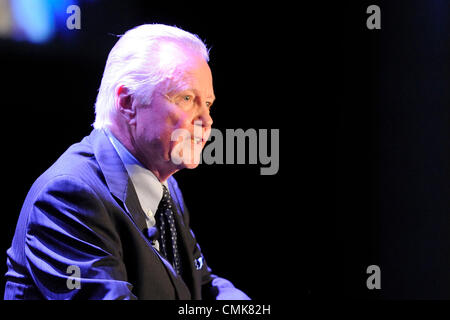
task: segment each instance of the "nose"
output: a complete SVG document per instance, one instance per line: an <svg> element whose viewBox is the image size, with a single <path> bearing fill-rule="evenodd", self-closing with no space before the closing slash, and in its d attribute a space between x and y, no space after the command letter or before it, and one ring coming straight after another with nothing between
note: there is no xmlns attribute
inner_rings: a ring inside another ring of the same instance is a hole
<svg viewBox="0 0 450 320"><path fill-rule="evenodd" d="M210 114L210 111L208 107L204 106L201 110L196 121L201 121L202 127L206 128L210 128L212 126L213 122L213 120Z"/></svg>

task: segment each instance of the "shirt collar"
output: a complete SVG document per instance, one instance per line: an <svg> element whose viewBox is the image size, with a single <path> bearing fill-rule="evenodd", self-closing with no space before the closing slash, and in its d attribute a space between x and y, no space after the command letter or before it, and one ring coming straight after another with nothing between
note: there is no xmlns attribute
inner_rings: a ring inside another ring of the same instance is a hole
<svg viewBox="0 0 450 320"><path fill-rule="evenodd" d="M154 217L160 201L162 200L163 190L162 184L167 187L167 181L161 183L153 173L142 165L110 131L109 129L105 129L106 134L117 152L126 169L136 191L140 204L149 221L146 222L152 226L155 224Z"/></svg>

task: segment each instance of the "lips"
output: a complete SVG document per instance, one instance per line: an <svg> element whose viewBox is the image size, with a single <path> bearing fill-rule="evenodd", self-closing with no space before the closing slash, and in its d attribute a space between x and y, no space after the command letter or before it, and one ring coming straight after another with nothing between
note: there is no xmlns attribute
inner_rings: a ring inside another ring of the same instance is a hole
<svg viewBox="0 0 450 320"><path fill-rule="evenodd" d="M199 144L203 142L203 138L202 137L198 137L194 136L192 140L196 143Z"/></svg>
<svg viewBox="0 0 450 320"><path fill-rule="evenodd" d="M194 137L194 142L198 143L202 142L202 139L197 137Z"/></svg>

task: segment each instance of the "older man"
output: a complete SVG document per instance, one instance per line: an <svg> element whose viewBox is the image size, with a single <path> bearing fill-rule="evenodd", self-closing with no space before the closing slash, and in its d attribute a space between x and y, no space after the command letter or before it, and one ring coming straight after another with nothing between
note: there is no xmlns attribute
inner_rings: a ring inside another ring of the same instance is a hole
<svg viewBox="0 0 450 320"><path fill-rule="evenodd" d="M44 173L34 183L25 200L7 259L5 299L249 299L246 295L226 280L212 274L189 227L189 216L173 174L182 168L195 168L198 164L199 154L208 137L212 123L210 109L214 99L211 71L208 66L208 50L198 37L175 27L154 24L140 26L125 33L110 52L105 69L96 103L96 118L93 132L79 143L73 145ZM182 132L181 139L174 132Z"/></svg>

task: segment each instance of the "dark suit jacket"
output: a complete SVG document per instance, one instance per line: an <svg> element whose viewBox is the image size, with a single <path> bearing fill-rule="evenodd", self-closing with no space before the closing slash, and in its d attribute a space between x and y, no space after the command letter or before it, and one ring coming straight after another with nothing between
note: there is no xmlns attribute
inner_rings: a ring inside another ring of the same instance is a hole
<svg viewBox="0 0 450 320"><path fill-rule="evenodd" d="M169 190L177 207L176 223L181 240L179 245L183 268L182 278L174 273L172 268L151 245L146 235L145 217L130 179L118 155L103 130L94 130L79 143L71 146L54 164L35 181L26 198L20 214L11 248L7 252L7 265L5 299L190 299L213 298L219 293L228 292L230 298L241 293L228 281L211 274L193 234L189 228L189 217L180 191L174 178L168 179ZM69 278L78 275L73 273L72 265L80 269L79 279ZM73 288L74 280L79 280L79 289ZM73 285L68 287L68 279Z"/></svg>

